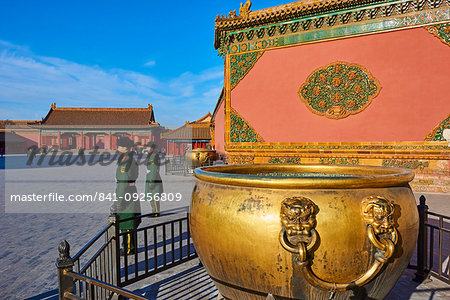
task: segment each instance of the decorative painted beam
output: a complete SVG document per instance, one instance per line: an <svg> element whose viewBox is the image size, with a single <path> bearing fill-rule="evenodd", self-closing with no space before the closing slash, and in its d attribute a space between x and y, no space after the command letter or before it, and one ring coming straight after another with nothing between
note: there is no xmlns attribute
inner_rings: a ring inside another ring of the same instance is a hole
<svg viewBox="0 0 450 300"><path fill-rule="evenodd" d="M350 37L391 31L424 26L429 26L450 22L450 4L446 1L422 0L424 1L392 1L324 14L306 17L275 24L222 33L223 41L219 50L219 54L237 54L281 47Z"/></svg>

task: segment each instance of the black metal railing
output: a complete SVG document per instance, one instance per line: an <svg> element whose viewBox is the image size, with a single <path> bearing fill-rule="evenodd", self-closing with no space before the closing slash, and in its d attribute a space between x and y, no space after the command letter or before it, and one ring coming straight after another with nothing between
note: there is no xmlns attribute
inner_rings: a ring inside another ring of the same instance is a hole
<svg viewBox="0 0 450 300"><path fill-rule="evenodd" d="M135 250L133 255L123 255L121 260L118 261L117 268L118 279L117 286L125 286L192 259L196 258L197 254L191 241L188 216L187 213L184 217L178 218L160 223L150 225L127 232L121 232L117 234L124 239L126 234L130 234L135 239ZM119 223L153 216L155 214L149 214L126 219L119 220Z"/></svg>
<svg viewBox="0 0 450 300"><path fill-rule="evenodd" d="M95 279L95 278L78 273L68 270L64 271L64 276L71 278L76 281L82 282L85 287L86 294L82 297L79 296L70 291L66 291L63 296L63 299L75 299L79 300L84 299L111 299L114 294L117 294L129 298L137 300L144 300L147 299L130 291L113 285L100 280ZM96 291L98 290L104 291L99 295Z"/></svg>
<svg viewBox="0 0 450 300"><path fill-rule="evenodd" d="M161 220L162 222L145 226L128 232L120 232L119 223L137 219L143 220L156 217L153 213L120 220L116 214L109 217L109 224L92 239L71 259L69 251L70 247L66 240L59 245L60 257L57 261L60 299L110 299L114 293L134 299L143 299L142 297L124 289L125 286L190 260L197 257L190 235L188 217L188 207L183 207L158 213L160 217L151 220ZM121 253L121 239L128 233L135 235L135 252L132 256Z"/></svg>
<svg viewBox="0 0 450 300"><path fill-rule="evenodd" d="M185 176L193 173L193 169L198 168L196 167L210 166L214 164L214 161L208 159L204 162L200 164L197 163L193 165L192 162L188 161L185 157L184 155L179 155L180 156L167 157L165 163L165 174L168 175L181 175Z"/></svg>
<svg viewBox="0 0 450 300"><path fill-rule="evenodd" d="M410 265L410 267L417 269L416 276L416 280L421 281L431 276L450 284L449 268L450 246L450 217L428 211L428 207L426 204L426 198L422 195L419 200L420 202L418 206L419 218L419 234L417 244L416 259L417 265Z"/></svg>
<svg viewBox="0 0 450 300"><path fill-rule="evenodd" d="M165 174L168 175L183 175L183 176L187 175L189 171L185 156L181 155L177 156L169 157L166 157L165 164Z"/></svg>
<svg viewBox="0 0 450 300"><path fill-rule="evenodd" d="M72 259L74 264L73 269L74 272L112 285L116 284L115 274L113 266L115 265L116 257L114 250L115 244L115 239L112 230L115 224L111 222L102 230L81 249ZM88 288L82 281L78 281L74 289L77 296L92 299L107 299L111 295L107 295L107 291L98 287L93 285Z"/></svg>

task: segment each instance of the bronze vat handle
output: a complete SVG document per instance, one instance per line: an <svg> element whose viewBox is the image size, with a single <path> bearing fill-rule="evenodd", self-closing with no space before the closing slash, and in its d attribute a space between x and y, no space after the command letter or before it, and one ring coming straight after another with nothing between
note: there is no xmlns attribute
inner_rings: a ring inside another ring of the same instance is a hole
<svg viewBox="0 0 450 300"><path fill-rule="evenodd" d="M395 245L398 239L398 234L393 222L394 208L394 203L380 196L371 196L366 198L362 201L361 212L366 228L367 238L375 248L374 255L374 261L370 268L361 276L349 282L341 283L337 283L325 281L317 277L311 270L308 252L312 250L316 245L318 240L318 234L315 229L316 223L316 215L319 210L318 206L310 199L303 197L298 197L288 198L283 201L280 214L282 225L279 237L280 242L283 248L292 253L297 254L296 261L301 270L304 277L310 284L316 287L330 291L344 291L356 286L360 287L366 284L376 276L395 251ZM290 239L296 241L291 243Z"/></svg>

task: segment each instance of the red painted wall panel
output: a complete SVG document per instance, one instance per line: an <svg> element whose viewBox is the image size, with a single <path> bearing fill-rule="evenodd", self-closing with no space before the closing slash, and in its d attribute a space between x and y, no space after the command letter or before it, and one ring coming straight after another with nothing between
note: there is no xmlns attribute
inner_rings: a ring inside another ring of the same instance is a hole
<svg viewBox="0 0 450 300"><path fill-rule="evenodd" d="M369 141L422 141L429 132L450 113L450 47L422 28L392 32L298 46L266 51L246 76L231 92L231 104L255 129L267 142L346 142ZM343 61L363 65L380 83L382 88L379 94L366 109L359 113L340 120L329 119L312 113L300 99L297 93L300 86L314 70L336 61ZM216 117L216 149L222 149L221 129L218 124L223 124L219 118L224 114L220 110Z"/></svg>

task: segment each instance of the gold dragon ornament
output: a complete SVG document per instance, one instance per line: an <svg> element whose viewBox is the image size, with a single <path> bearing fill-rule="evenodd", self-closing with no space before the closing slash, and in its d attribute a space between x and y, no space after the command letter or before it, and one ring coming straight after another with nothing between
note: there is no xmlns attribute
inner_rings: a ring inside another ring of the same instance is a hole
<svg viewBox="0 0 450 300"><path fill-rule="evenodd" d="M248 0L244 3L246 4L240 3L239 16L245 19L247 19L249 15L250 11L251 5L252 4L250 0Z"/></svg>

